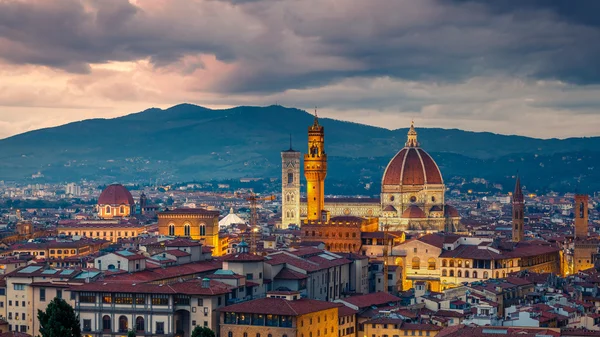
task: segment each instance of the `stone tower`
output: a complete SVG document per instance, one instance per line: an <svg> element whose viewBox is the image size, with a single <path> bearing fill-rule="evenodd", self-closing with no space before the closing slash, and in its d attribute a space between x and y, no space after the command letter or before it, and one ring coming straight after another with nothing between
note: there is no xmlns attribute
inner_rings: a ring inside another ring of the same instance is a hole
<svg viewBox="0 0 600 337"><path fill-rule="evenodd" d="M577 194L575 195L574 216L575 214L574 223L574 235L576 239L586 239L588 235L588 195Z"/></svg>
<svg viewBox="0 0 600 337"><path fill-rule="evenodd" d="M300 152L293 150L290 137L290 149L281 152L282 164L282 210L282 228L287 229L291 224L300 225Z"/></svg>
<svg viewBox="0 0 600 337"><path fill-rule="evenodd" d="M316 111L315 114L314 123L308 129L308 152L304 156L304 172L307 183L307 220L319 220L324 209L324 183L327 172L327 156L324 150L324 128L319 123Z"/></svg>
<svg viewBox="0 0 600 337"><path fill-rule="evenodd" d="M513 210L512 219L512 237L514 242L519 242L523 240L524 236L524 198L521 187L520 181L520 177L517 176L516 183L512 198L512 206Z"/></svg>

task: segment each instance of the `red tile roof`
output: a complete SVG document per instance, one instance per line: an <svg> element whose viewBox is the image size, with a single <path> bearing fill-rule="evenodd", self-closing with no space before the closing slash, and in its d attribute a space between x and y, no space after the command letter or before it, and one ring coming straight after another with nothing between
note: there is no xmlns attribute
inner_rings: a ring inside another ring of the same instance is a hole
<svg viewBox="0 0 600 337"><path fill-rule="evenodd" d="M283 268L275 277L275 279L294 280L306 279L308 275L297 272L291 270L287 268Z"/></svg>
<svg viewBox="0 0 600 337"><path fill-rule="evenodd" d="M356 306L362 308L369 307L375 305L381 305L386 304L392 302L397 302L401 300L400 298L385 292L379 292L362 295L352 296L341 300L345 302Z"/></svg>
<svg viewBox="0 0 600 337"><path fill-rule="evenodd" d="M298 316L321 311L334 308L338 308L339 304L335 303L308 299L301 299L292 301L278 298L264 298L227 306L217 310L223 312L273 314L292 316Z"/></svg>

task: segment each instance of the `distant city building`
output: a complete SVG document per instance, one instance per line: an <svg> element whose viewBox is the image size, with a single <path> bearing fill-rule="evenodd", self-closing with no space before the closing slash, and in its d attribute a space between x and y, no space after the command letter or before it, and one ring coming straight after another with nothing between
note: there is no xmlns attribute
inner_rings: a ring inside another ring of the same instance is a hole
<svg viewBox="0 0 600 337"><path fill-rule="evenodd" d="M293 150L291 142L290 143L290 148L281 153L282 161L282 193L281 197L282 199L281 218L282 216L281 227L286 230L291 225L300 225L300 187L301 183L300 166L300 152Z"/></svg>
<svg viewBox="0 0 600 337"><path fill-rule="evenodd" d="M81 194L81 187L78 185L74 183L70 183L65 186L65 194L68 196L80 196Z"/></svg>
<svg viewBox="0 0 600 337"><path fill-rule="evenodd" d="M219 237L219 212L196 208L179 208L158 213L158 229L160 235L178 237L187 237L196 240L202 240L206 246L213 247L213 256L219 256L225 254L228 244L228 236Z"/></svg>

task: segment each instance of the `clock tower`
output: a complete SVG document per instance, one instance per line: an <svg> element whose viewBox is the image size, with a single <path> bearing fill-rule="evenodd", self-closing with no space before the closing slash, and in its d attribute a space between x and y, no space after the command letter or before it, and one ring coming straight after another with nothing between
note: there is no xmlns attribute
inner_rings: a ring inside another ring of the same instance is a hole
<svg viewBox="0 0 600 337"><path fill-rule="evenodd" d="M282 164L282 206L281 210L282 216L282 228L287 229L291 225L300 225L300 152L293 150L290 136L290 149L281 152Z"/></svg>

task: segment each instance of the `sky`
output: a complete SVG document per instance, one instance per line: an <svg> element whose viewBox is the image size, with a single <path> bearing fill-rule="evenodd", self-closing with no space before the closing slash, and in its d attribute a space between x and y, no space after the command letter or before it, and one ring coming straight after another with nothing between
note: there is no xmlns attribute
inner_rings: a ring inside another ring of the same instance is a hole
<svg viewBox="0 0 600 337"><path fill-rule="evenodd" d="M278 104L312 111L317 105L319 115L394 129L408 126L412 119L417 126L452 128L549 138L600 136L600 0L520 0L516 1L478 0L59 0L0 0L0 138L31 130L92 118L111 118L155 107L164 108L185 102L213 108Z"/></svg>

